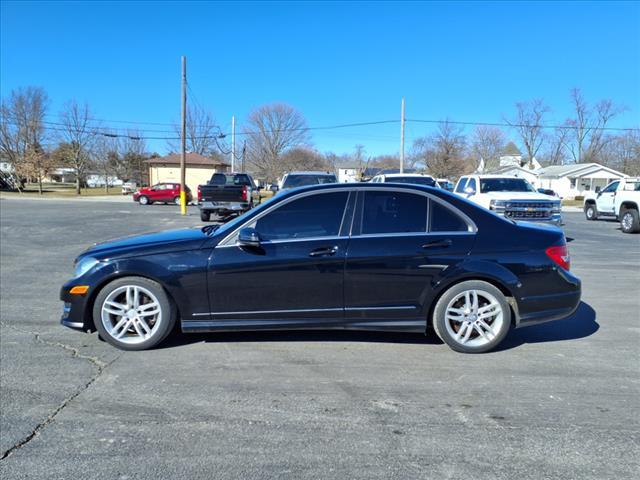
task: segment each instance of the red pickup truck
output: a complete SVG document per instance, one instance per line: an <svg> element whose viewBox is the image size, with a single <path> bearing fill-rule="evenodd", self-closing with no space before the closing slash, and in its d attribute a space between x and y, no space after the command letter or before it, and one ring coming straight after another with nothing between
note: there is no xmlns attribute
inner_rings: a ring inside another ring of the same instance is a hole
<svg viewBox="0 0 640 480"><path fill-rule="evenodd" d="M149 187L142 188L133 194L133 200L138 202L142 205L147 205L156 202L180 204L180 183L159 183ZM188 204L192 201L191 191L187 185L185 188Z"/></svg>

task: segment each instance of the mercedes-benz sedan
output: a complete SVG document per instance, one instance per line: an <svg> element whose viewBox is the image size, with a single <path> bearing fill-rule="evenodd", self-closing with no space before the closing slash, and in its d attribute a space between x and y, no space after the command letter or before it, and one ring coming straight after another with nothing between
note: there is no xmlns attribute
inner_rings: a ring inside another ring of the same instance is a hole
<svg viewBox="0 0 640 480"><path fill-rule="evenodd" d="M289 190L223 226L208 225L204 227L143 235L99 244L82 253L76 261L75 277L61 288L61 298L64 302L63 325L87 331L97 330L106 341L124 350L143 350L160 344L178 322L183 332L205 332L270 329L346 329L427 332L431 329L450 347L459 352L485 352L497 346L511 329L572 315L580 301L580 281L569 270L569 257L563 231L554 227L517 224L441 189L410 184L363 184L332 184Z"/></svg>

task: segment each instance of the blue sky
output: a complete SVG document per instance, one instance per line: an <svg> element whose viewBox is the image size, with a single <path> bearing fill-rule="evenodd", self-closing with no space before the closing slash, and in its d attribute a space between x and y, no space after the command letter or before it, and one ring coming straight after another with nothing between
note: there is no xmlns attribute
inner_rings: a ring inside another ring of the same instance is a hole
<svg viewBox="0 0 640 480"><path fill-rule="evenodd" d="M253 107L278 100L298 107L311 127L399 118L401 96L406 96L408 118L495 122L512 113L515 101L542 97L553 108L552 121L562 121L569 113L568 91L577 85L591 102L607 97L630 108L612 124L620 127L640 126L640 3L590 2L410 2L306 3L109 2L1 2L0 89L3 97L18 86L37 85L48 90L53 115L71 97L89 103L96 117L109 120L169 123L180 118L180 55L187 55L189 84L199 104L211 109L222 129L228 132L232 114L241 124ZM395 124L313 132L314 146L322 151L347 152L360 142L370 154L397 153L399 146L399 126ZM411 123L407 125L408 142L429 132L432 126ZM165 153L165 141L148 141L149 149ZM171 127L145 125L138 128L163 130ZM164 135L158 132L144 132L148 136ZM109 124L123 129L124 123Z"/></svg>

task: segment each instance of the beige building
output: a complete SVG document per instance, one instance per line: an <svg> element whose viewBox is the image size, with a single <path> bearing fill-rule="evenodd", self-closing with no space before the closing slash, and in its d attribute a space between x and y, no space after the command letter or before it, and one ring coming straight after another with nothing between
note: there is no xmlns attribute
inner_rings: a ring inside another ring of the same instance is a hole
<svg viewBox="0 0 640 480"><path fill-rule="evenodd" d="M199 154L193 153L186 153L186 184L195 196L198 185L205 184L211 177L214 173L227 172L229 165L216 159L209 158ZM152 158L146 161L149 167L149 177L150 185L165 182L180 182L180 161L181 155L173 153L163 157Z"/></svg>

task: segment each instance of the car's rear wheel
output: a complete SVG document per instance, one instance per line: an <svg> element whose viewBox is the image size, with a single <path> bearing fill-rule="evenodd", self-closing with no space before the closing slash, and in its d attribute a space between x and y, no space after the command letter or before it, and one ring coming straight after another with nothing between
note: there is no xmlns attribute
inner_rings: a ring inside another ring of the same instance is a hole
<svg viewBox="0 0 640 480"><path fill-rule="evenodd" d="M451 348L456 351L466 353L480 353L488 351L496 347L504 338L509 331L511 320L511 311L504 295L499 289L489 283L478 280L470 280L454 285L441 296L434 309L432 323L437 335Z"/></svg>
<svg viewBox="0 0 640 480"><path fill-rule="evenodd" d="M200 215L201 221L205 221L206 222L210 220L210 216L211 216L210 212L200 211Z"/></svg>
<svg viewBox="0 0 640 480"><path fill-rule="evenodd" d="M624 233L635 233L640 232L640 216L637 210L634 209L624 210L620 219L621 229Z"/></svg>
<svg viewBox="0 0 640 480"><path fill-rule="evenodd" d="M143 350L151 348L163 341L172 329L175 322L176 314L175 309L168 296L160 284L152 280L142 277L123 277L108 284L100 290L94 302L93 315L95 325L100 335L109 343L123 350Z"/></svg>
<svg viewBox="0 0 640 480"><path fill-rule="evenodd" d="M590 204L586 205L584 210L585 212L585 216L587 220L597 220L598 216L597 207L593 204Z"/></svg>
<svg viewBox="0 0 640 480"><path fill-rule="evenodd" d="M176 196L174 199L174 203L177 205L181 205L180 196Z"/></svg>
<svg viewBox="0 0 640 480"><path fill-rule="evenodd" d="M143 195L144 196L140 196L138 200L141 205L146 205L151 203L148 197Z"/></svg>

